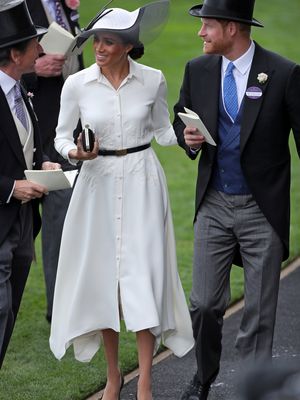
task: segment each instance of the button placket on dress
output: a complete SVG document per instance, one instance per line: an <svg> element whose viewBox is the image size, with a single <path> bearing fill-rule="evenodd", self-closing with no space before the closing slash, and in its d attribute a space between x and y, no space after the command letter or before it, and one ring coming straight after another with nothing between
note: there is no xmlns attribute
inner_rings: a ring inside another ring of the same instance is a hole
<svg viewBox="0 0 300 400"><path fill-rule="evenodd" d="M115 178L116 200L115 208L116 212L115 224L116 232L116 251L117 273L117 278L119 281L120 275L120 268L122 245L122 233L123 211L123 201L124 179L124 157L116 157L117 168L116 179ZM123 148L123 137L121 115L121 104L120 97L118 89L116 92L115 115L115 123L116 135L119 140L116 140L117 148Z"/></svg>

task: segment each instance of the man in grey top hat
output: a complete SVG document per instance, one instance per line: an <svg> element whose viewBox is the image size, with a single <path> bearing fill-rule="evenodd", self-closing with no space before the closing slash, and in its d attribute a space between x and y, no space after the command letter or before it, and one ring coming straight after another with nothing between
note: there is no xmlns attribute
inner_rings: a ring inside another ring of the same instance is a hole
<svg viewBox="0 0 300 400"><path fill-rule="evenodd" d="M37 235L40 227L40 220L38 208L38 200L47 192L47 188L24 179L24 169L57 169L60 165L49 161L42 153L40 138L36 119L30 103L20 83L22 74L33 71L35 61L42 50L38 40L47 30L33 24L25 2L13 0L8 1L0 0L0 97L1 120L0 129L0 219L1 223L0 234L0 369L2 364L13 329L33 256L33 237Z"/></svg>
<svg viewBox="0 0 300 400"><path fill-rule="evenodd" d="M271 358L273 337L281 264L288 256L289 247L290 169L289 132L293 130L299 156L300 152L300 67L294 63L261 47L251 39L251 26L262 27L261 23L253 18L254 0L205 0L203 5L196 5L190 9L190 15L201 18L202 26L198 34L204 41L204 55L187 63L179 99L174 108L175 114L174 128L180 144L192 160L199 157L194 226L194 248L193 283L190 299L193 327L196 346L197 372L182 396L182 400L207 399L210 387L219 372L223 317L230 300L230 270L233 262L243 266L245 279L245 306L236 342L236 346L243 360L251 362ZM184 126L177 113L184 111L185 106L200 116L217 145L207 144L201 132L191 126Z"/></svg>

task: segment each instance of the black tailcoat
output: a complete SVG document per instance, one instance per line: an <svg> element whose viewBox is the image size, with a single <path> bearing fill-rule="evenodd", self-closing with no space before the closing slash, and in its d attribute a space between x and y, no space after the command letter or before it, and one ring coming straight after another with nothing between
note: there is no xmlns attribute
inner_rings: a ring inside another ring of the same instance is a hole
<svg viewBox="0 0 300 400"><path fill-rule="evenodd" d="M6 202L12 191L15 180L20 180L24 178L24 170L27 169L22 147L14 120L5 95L0 87L0 108L1 112L0 135L0 227L0 245L5 239L15 220L16 220L21 203L20 201L12 197L9 203ZM49 159L43 156L40 135L36 118L26 95L23 93L24 100L32 121L34 130L34 158L33 160L35 169L41 169L42 162ZM40 218L37 199L31 201L33 210L34 224L34 235L36 236L40 228Z"/></svg>

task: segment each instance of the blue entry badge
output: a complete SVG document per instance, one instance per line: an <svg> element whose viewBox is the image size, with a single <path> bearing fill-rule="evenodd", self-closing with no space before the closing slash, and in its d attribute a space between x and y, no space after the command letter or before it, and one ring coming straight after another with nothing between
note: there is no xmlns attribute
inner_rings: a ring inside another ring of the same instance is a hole
<svg viewBox="0 0 300 400"><path fill-rule="evenodd" d="M259 99L262 95L262 90L258 87L253 86L248 88L247 88L246 92L246 96L251 99L255 99L253 100Z"/></svg>

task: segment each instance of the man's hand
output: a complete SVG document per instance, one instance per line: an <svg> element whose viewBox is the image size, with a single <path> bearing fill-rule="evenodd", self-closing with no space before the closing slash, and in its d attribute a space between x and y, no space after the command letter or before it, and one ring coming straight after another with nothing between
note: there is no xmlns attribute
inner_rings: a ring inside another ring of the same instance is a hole
<svg viewBox="0 0 300 400"><path fill-rule="evenodd" d="M45 77L51 77L60 76L62 73L62 69L64 64L67 58L63 55L55 54L45 54L37 59L35 63L35 71L38 76Z"/></svg>
<svg viewBox="0 0 300 400"><path fill-rule="evenodd" d="M25 180L15 180L15 187L12 196L21 201L26 202L33 199L37 198L41 198L44 194L48 194L48 190L45 186L23 179ZM42 163L42 170L54 170L62 168L59 163L55 163L49 161Z"/></svg>
<svg viewBox="0 0 300 400"><path fill-rule="evenodd" d="M44 194L48 193L48 189L44 186L24 179L25 180L16 180L15 183L15 187L12 196L15 198L24 202L26 202L36 198L41 198Z"/></svg>
<svg viewBox="0 0 300 400"><path fill-rule="evenodd" d="M205 141L205 138L198 129L191 127L187 126L184 130L184 138L187 145L191 148L197 150L195 149L200 149L202 145Z"/></svg>
<svg viewBox="0 0 300 400"><path fill-rule="evenodd" d="M42 170L56 170L61 168L61 165L59 163L49 162L51 161L47 161L42 163Z"/></svg>
<svg viewBox="0 0 300 400"><path fill-rule="evenodd" d="M81 132L77 140L77 149L75 150L70 150L68 154L68 155L70 159L81 160L90 160L95 159L98 155L99 147L99 143L96 137L93 149L91 152L86 152L83 150L82 141L82 134Z"/></svg>

